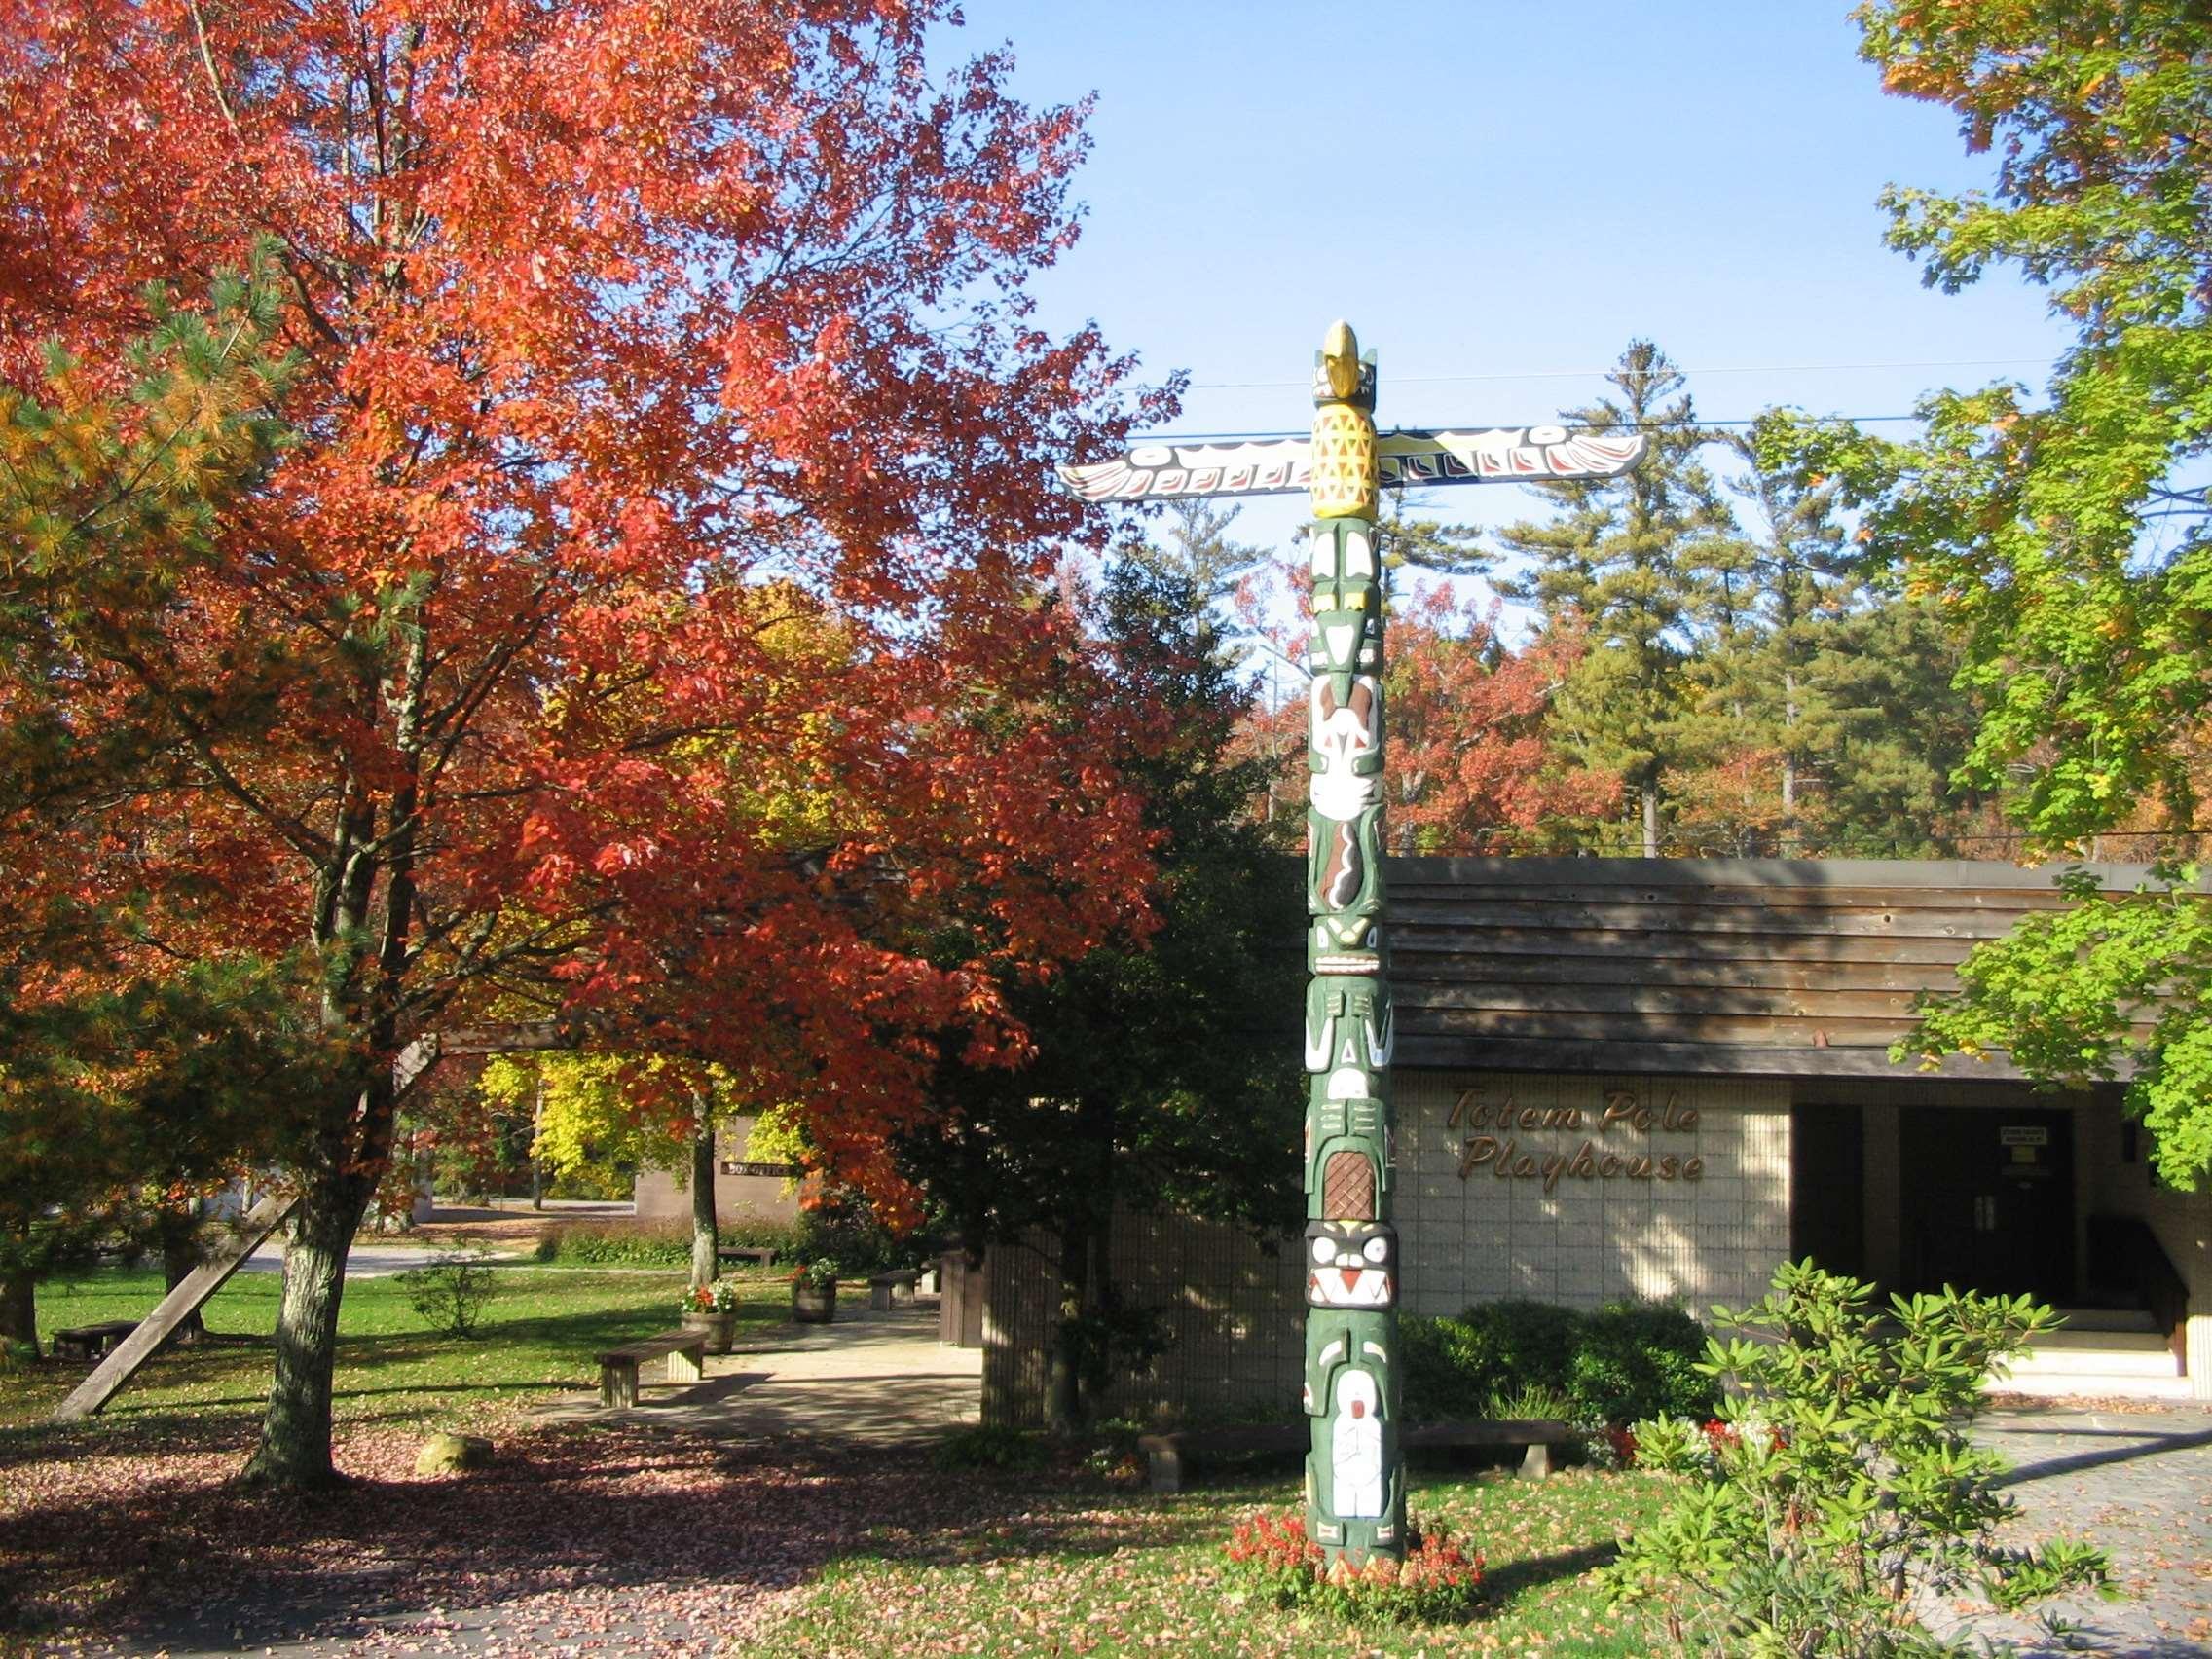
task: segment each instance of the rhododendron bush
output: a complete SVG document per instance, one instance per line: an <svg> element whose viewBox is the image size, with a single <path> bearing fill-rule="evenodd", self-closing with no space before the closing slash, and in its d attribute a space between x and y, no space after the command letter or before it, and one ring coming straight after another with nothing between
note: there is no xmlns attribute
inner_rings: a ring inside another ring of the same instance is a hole
<svg viewBox="0 0 2212 1659"><path fill-rule="evenodd" d="M1025 1048L994 986L1144 923L1147 838L1099 735L1041 711L1114 703L1039 580L1051 552L1091 527L1046 484L1049 460L1092 454L1163 406L1122 389L1128 368L1088 332L1055 340L1033 326L1021 285L1074 236L1066 181L1084 147L1081 108L1027 109L1006 95L1001 54L931 79L925 54L950 8L866 0L581 0L555 8L492 0L0 0L0 373L26 385L50 338L96 374L145 323L149 280L195 292L268 238L297 368L277 412L296 439L222 518L152 620L126 626L98 593L67 610L83 710L164 710L168 748L109 808L108 830L133 847L132 881L172 896L163 949L308 947L320 961L315 1015L350 1062L309 1113L291 1171L300 1195L269 1412L249 1474L290 1484L328 1477L331 1354L344 1255L394 1145L395 1054L454 1023L556 1015L595 1046L693 1055L797 1108L826 1161L897 1206L883 1134L924 1108L920 1085L947 1035L969 1060L1018 1059ZM194 713L250 676L255 720L210 728Z"/></svg>

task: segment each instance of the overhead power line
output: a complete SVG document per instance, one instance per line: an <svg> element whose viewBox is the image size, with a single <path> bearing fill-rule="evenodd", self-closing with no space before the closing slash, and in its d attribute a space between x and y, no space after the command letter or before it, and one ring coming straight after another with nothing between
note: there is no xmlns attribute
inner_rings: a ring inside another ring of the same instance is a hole
<svg viewBox="0 0 2212 1659"><path fill-rule="evenodd" d="M1173 445L1227 442L1260 442L1308 437L1308 428L1246 430L1151 435L1130 439L1132 444ZM1699 431L1748 427L1756 424L1757 417L1679 423L1670 422L1618 423L1605 427L1574 428L1595 431L1649 430ZM1560 425L1557 414L1536 421L1490 422L1479 427L1437 424L1431 426L1380 429L1379 436L1387 437L1395 430L1508 429L1532 425ZM1862 424L1917 422L1924 418L1913 413L1864 416L1824 416L1817 419Z"/></svg>
<svg viewBox="0 0 2212 1659"><path fill-rule="evenodd" d="M1980 359L1915 360L1755 365L1737 365L1677 370L1681 376L1769 373L1803 373L2010 366L2050 366L2048 354L2040 356ZM1612 371L1613 365L1598 368L1538 371L1521 371L1418 376L1389 376L1390 386L1508 382L1603 377ZM1217 383L1193 382L1189 390L1299 388L1310 385L1309 380L1275 380Z"/></svg>

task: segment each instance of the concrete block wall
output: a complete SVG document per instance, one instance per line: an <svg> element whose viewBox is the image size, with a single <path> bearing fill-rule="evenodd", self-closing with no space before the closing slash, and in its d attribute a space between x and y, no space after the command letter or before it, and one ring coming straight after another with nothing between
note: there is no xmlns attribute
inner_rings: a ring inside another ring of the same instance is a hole
<svg viewBox="0 0 2212 1659"><path fill-rule="evenodd" d="M730 1222L745 1219L794 1221L800 1212L795 1184L780 1175L742 1174L718 1169L715 1192L718 1219ZM640 1222L689 1223L691 1211L689 1191L667 1170L641 1168L634 1187L635 1215ZM755 1119L743 1116L719 1128L717 1139L717 1164L742 1161Z"/></svg>
<svg viewBox="0 0 2212 1659"><path fill-rule="evenodd" d="M1591 1078L1542 1074L1406 1073L1398 1076L1395 1213L1401 1240L1401 1308L1416 1314L1450 1315L1476 1302L1517 1295L1586 1308L1628 1296L1677 1301L1702 1315L1714 1301L1737 1307L1757 1299L1788 1248L1789 1118L1788 1084L1723 1079ZM1238 1230L1181 1217L1122 1216L1115 1225L1115 1273L1128 1301L1161 1309L1178 1341L1146 1376L1124 1380L1111 1406L1117 1412L1163 1419L1224 1416L1296 1400L1302 1368L1304 1265L1298 1239L1287 1236L1272 1258ZM1054 1301L1049 1240L989 1252L983 1396L985 1420L1033 1425L1042 1417ZM1488 1136L1500 1143L1491 1159L1471 1164L1469 1142ZM1507 1176L1494 1174L1495 1155L1509 1157ZM1545 1160L1560 1160L1546 1192Z"/></svg>
<svg viewBox="0 0 2212 1659"><path fill-rule="evenodd" d="M1401 1074L1397 1103L1397 1216L1405 1266L1400 1307L1415 1313L1446 1316L1473 1303L1519 1296L1587 1308L1627 1297L1677 1301L1701 1314L1714 1301L1736 1306L1757 1299L1788 1251L1789 1109L1788 1083L1744 1080L1420 1072Z"/></svg>

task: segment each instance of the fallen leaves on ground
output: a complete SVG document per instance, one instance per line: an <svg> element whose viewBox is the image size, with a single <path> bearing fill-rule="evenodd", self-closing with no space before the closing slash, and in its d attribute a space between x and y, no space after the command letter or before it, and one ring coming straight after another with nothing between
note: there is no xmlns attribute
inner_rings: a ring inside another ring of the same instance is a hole
<svg viewBox="0 0 2212 1659"><path fill-rule="evenodd" d="M420 1433L372 1429L341 1434L336 1457L350 1484L329 1493L296 1495L245 1492L230 1485L250 1444L253 1424L236 1420L46 1433L0 1444L0 1620L55 1651L136 1652L320 1640L343 1651L543 1652L551 1648L701 1655L748 1631L759 1602L879 1527L926 1534L974 1523L977 1499L918 1457L735 1447L623 1425L515 1428L499 1436L497 1464L465 1478L416 1477Z"/></svg>

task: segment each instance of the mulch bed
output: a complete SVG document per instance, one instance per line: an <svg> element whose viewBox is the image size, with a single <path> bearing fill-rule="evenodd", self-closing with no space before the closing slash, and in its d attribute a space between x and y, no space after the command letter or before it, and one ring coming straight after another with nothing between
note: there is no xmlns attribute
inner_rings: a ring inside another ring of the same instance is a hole
<svg viewBox="0 0 2212 1659"><path fill-rule="evenodd" d="M730 1445L622 1426L531 1426L498 1435L495 1466L461 1477L416 1477L419 1432L342 1431L337 1459L350 1485L306 1497L242 1492L228 1485L251 1444L252 1422L217 1419L188 1423L39 1432L0 1440L0 1652L27 1642L45 1652L186 1652L313 1643L313 1651L633 1652L702 1654L748 1633L770 1612L774 1596L873 1527L963 1526L993 1500L986 1484L948 1479L922 1459Z"/></svg>

